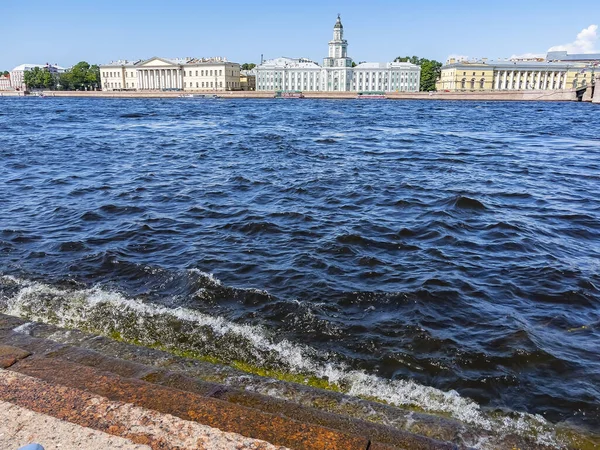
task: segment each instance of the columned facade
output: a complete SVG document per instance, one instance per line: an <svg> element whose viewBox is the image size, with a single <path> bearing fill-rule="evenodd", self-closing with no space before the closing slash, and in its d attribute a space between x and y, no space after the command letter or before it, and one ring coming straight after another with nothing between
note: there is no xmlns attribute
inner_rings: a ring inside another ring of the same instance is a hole
<svg viewBox="0 0 600 450"><path fill-rule="evenodd" d="M148 60L133 63L121 62L100 66L102 85L102 90L126 90L169 91L176 90L185 91L213 91L236 90L241 89L239 64L228 62L222 58L204 59L194 59L190 58L174 60L154 57Z"/></svg>
<svg viewBox="0 0 600 450"><path fill-rule="evenodd" d="M278 58L266 61L256 68L256 90L263 91L271 91L286 90L340 92L369 90L378 91L418 91L420 82L420 67L410 63L362 63L354 67L352 60L347 54L348 42L344 38L344 29L339 14L333 30L333 38L329 43L328 57L324 58L322 67L310 60L303 58Z"/></svg>
<svg viewBox="0 0 600 450"><path fill-rule="evenodd" d="M582 86L590 82L593 70L589 65L560 62L532 61L473 61L471 62L450 62L443 67L440 78L436 84L437 90L455 91L466 90L503 90L514 91L537 90L554 90L571 89ZM469 82L476 77L481 80L474 86Z"/></svg>

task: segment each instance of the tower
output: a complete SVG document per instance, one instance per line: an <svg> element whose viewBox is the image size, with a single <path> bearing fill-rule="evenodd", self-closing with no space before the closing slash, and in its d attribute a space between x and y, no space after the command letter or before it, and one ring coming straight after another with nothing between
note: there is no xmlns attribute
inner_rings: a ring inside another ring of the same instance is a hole
<svg viewBox="0 0 600 450"><path fill-rule="evenodd" d="M333 38L329 43L329 53L327 58L324 58L323 67L351 67L352 60L347 56L348 41L343 38L344 30L339 13L333 29Z"/></svg>
<svg viewBox="0 0 600 450"><path fill-rule="evenodd" d="M328 57L324 58L321 80L321 90L326 91L349 91L351 86L352 78L352 59L348 57L347 52L348 43L344 38L344 30L339 13L333 29L333 38L329 43L329 52Z"/></svg>

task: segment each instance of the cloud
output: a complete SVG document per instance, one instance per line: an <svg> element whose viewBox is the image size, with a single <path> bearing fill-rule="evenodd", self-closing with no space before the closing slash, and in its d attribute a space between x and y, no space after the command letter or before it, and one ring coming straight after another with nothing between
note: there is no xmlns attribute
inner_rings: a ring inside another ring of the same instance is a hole
<svg viewBox="0 0 600 450"><path fill-rule="evenodd" d="M570 53L594 53L598 52L596 45L598 41L598 25L593 24L584 29L578 34L576 39L574 42L562 45L552 47L547 51L566 51Z"/></svg>

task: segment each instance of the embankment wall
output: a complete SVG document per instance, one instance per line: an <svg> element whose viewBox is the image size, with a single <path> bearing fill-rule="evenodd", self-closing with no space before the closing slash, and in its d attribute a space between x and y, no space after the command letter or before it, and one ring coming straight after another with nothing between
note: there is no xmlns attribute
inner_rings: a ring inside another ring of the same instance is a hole
<svg viewBox="0 0 600 450"><path fill-rule="evenodd" d="M472 92L416 92L412 93L402 92L394 92L385 94L389 99L408 100L443 100L466 101L577 101L575 90L558 90L556 91L494 91ZM120 92L116 91L89 92L85 91L47 91L43 93L49 97L115 98L179 98L180 92L144 91ZM202 94L215 94L225 98L273 98L275 92L261 91L217 91L213 92L202 92ZM355 99L357 94L353 92L304 92L305 98L324 99ZM1 92L0 96L13 96L24 95L19 92ZM600 96L597 91L593 101L600 104Z"/></svg>

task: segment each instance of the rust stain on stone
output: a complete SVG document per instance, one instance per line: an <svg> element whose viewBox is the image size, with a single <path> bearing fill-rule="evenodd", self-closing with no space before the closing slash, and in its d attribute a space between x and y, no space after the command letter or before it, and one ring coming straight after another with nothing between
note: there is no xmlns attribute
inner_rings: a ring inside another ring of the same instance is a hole
<svg viewBox="0 0 600 450"><path fill-rule="evenodd" d="M32 357L14 364L10 369L41 379L47 382L83 390L114 400L133 404L188 420L193 420L212 427L299 450L318 450L322 449L341 450L366 450L368 443L366 438L352 435L315 425L300 422L284 417L267 413L192 393L155 385L134 379L125 378L89 367L61 360L37 357Z"/></svg>

